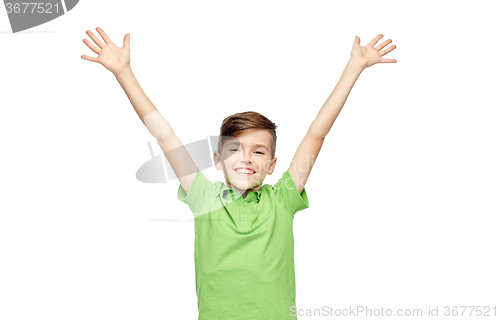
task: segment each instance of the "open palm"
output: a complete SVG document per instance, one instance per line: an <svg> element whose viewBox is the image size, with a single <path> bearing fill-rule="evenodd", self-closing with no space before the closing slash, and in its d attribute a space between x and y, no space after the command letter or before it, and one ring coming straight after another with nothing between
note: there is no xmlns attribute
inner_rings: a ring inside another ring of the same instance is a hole
<svg viewBox="0 0 500 320"><path fill-rule="evenodd" d="M92 39L98 47L94 46L89 40L85 39L83 41L91 50L98 54L98 57L92 57L84 55L81 56L83 59L99 63L112 72L117 77L124 69L130 65L130 34L125 34L123 47L120 48L115 45L101 28L97 27L96 29L102 37L106 44L104 44L89 30L86 32Z"/></svg>
<svg viewBox="0 0 500 320"><path fill-rule="evenodd" d="M390 43L393 41L390 39L387 40L375 47L374 48L375 44L384 36L380 34L365 46L360 46L360 38L356 36L355 41L352 48L351 55L351 59L355 61L363 68L367 68L377 63L395 63L398 61L395 59L386 59L381 57L387 54L397 47L393 45L387 49L381 50Z"/></svg>

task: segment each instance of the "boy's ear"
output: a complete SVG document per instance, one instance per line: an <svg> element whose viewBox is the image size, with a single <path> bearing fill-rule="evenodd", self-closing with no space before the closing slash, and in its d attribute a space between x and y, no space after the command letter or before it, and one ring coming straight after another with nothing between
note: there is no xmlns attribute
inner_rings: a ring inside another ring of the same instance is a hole
<svg viewBox="0 0 500 320"><path fill-rule="evenodd" d="M271 161L271 163L269 167L268 174L268 175L272 175L273 171L275 170L277 159L277 157L274 157Z"/></svg>
<svg viewBox="0 0 500 320"><path fill-rule="evenodd" d="M214 163L217 170L222 170L221 156L219 152L217 151L215 151L214 154Z"/></svg>

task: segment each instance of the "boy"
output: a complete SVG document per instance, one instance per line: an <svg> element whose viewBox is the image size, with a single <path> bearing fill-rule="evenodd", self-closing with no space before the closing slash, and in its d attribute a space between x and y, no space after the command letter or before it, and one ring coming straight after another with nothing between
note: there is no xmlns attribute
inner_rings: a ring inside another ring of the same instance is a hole
<svg viewBox="0 0 500 320"><path fill-rule="evenodd" d="M292 222L295 213L309 207L306 191L304 187L325 138L342 108L357 78L364 69L376 63L396 63L395 59L380 58L395 49L395 45L382 50L392 40L388 40L373 48L384 35L380 34L364 47L360 46L360 39L356 36L348 63L337 85L325 103L299 146L289 167L274 186L262 184L266 176L272 174L276 165L276 125L257 112L243 112L227 117L221 127L218 149L214 154L214 160L217 170L223 170L227 186L220 182L211 183L196 166L191 157L166 121L142 91L130 67L130 34L125 35L123 48L116 47L100 27L96 29L105 41L105 45L88 30L87 33L100 48L95 47L87 39L83 40L99 57L81 55L83 59L100 63L114 74L146 127L157 140L179 180L178 199L187 204L195 216L195 259L199 320L275 320L295 318L295 274L294 270Z"/></svg>

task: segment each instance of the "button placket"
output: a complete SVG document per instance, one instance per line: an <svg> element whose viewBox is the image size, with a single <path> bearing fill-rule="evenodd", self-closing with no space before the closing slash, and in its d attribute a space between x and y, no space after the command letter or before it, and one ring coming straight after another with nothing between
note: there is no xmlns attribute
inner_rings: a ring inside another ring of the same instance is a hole
<svg viewBox="0 0 500 320"><path fill-rule="evenodd" d="M244 201L243 200L242 205L240 212L240 220L241 226L243 229L247 229L248 227L248 217L246 207L248 202Z"/></svg>

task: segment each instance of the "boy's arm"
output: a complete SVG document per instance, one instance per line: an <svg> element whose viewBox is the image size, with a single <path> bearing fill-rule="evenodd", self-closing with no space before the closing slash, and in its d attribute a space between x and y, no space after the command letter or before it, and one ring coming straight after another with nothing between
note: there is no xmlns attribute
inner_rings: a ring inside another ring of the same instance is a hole
<svg viewBox="0 0 500 320"><path fill-rule="evenodd" d="M85 38L83 41L99 57L91 57L83 54L81 58L92 62L96 62L102 64L107 69L113 73L125 92L136 112L151 134L156 138L178 178L186 193L188 193L189 188L196 175L197 169L190 155L174 133L170 125L161 115L143 91L134 75L130 66L130 34L125 35L122 47L117 47L102 29L98 27L96 29L103 38L104 43L99 39L89 30L85 32L94 40L95 45Z"/></svg>
<svg viewBox="0 0 500 320"><path fill-rule="evenodd" d="M325 138L342 108L346 100L349 93L361 71L356 65L349 61L338 83L312 123L305 137L299 146L290 165L289 170L290 175L296 186L299 193L301 193L308 178L322 146Z"/></svg>
<svg viewBox="0 0 500 320"><path fill-rule="evenodd" d="M388 49L381 51L392 40L388 40L374 48L374 45L384 36L380 34L367 45L363 47L360 46L360 39L356 35L350 58L339 81L314 120L309 129L305 137L299 146L289 167L289 172L300 194L303 189L322 146L325 138L341 110L356 80L364 69L380 62L385 63L395 63L396 59L382 59L381 57L394 49L395 45Z"/></svg>
<svg viewBox="0 0 500 320"><path fill-rule="evenodd" d="M192 183L196 175L197 169L196 165L184 146L174 132L170 124L164 118L148 98L143 91L129 66L126 70L116 77L133 106L136 112L147 128L150 132L157 140L168 161L172 167L182 187L187 194Z"/></svg>

